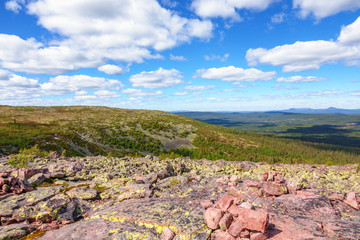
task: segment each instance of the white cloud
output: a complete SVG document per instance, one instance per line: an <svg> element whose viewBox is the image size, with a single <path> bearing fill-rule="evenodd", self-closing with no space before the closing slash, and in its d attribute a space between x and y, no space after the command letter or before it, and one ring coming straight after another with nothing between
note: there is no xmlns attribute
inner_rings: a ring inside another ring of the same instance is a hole
<svg viewBox="0 0 360 240"><path fill-rule="evenodd" d="M118 92L111 91L107 90L100 90L93 93L98 96L100 98L117 98L121 96L118 93Z"/></svg>
<svg viewBox="0 0 360 240"><path fill-rule="evenodd" d="M0 34L0 57L1 67L17 71L33 73L60 74L82 68L94 68L105 64L106 60L129 62L141 62L145 59L161 58L158 51L173 48L183 43L189 43L193 38L207 39L212 36L213 24L208 20L185 18L170 10L164 8L155 0L108 0L98 1L92 0L88 1L82 0L63 1L51 0L35 0L27 2L27 13L34 15L38 18L38 24L50 31L61 36L60 40L55 39L48 44L42 44L33 39L22 39L16 36Z"/></svg>
<svg viewBox="0 0 360 240"><path fill-rule="evenodd" d="M26 2L23 0L10 0L5 3L5 9L12 11L16 13L17 13L22 9L22 5Z"/></svg>
<svg viewBox="0 0 360 240"><path fill-rule="evenodd" d="M79 90L81 91L77 91L76 90L75 95L88 95L88 92L83 90Z"/></svg>
<svg viewBox="0 0 360 240"><path fill-rule="evenodd" d="M251 49L247 50L246 58L250 66L255 66L260 63L265 64L270 64L276 66L283 66L283 71L287 72L296 71L301 71L313 69L319 69L322 64L331 63L342 61L349 65L358 65L360 57L360 17L353 23L343 28L337 41L322 41L324 40L301 42L296 42L293 44L282 45L268 50L263 48Z"/></svg>
<svg viewBox="0 0 360 240"><path fill-rule="evenodd" d="M219 60L222 62L225 62L228 58L231 55L227 53L225 54L223 55L225 56L213 55L205 55L204 58L206 61Z"/></svg>
<svg viewBox="0 0 360 240"><path fill-rule="evenodd" d="M175 56L171 54L170 55L170 60L177 61L186 61L187 59L183 56Z"/></svg>
<svg viewBox="0 0 360 240"><path fill-rule="evenodd" d="M247 9L260 11L266 9L271 3L279 1L277 0L244 0L240 1L230 0L193 0L191 7L195 12L199 16L206 18L218 17L227 18L231 18L234 20L240 20L241 18L236 11L240 9Z"/></svg>
<svg viewBox="0 0 360 240"><path fill-rule="evenodd" d="M227 67L217 68L203 69L197 70L195 77L196 76L200 76L201 78L212 79L219 79L224 81L237 82L250 82L260 80L264 81L274 79L272 78L276 77L276 72L272 71L273 72L263 72L257 69L253 68L247 69L239 68L232 66Z"/></svg>
<svg viewBox="0 0 360 240"><path fill-rule="evenodd" d="M190 93L186 92L177 92L172 95L177 96L182 96L187 95Z"/></svg>
<svg viewBox="0 0 360 240"><path fill-rule="evenodd" d="M80 75L66 76L62 75L56 77L50 78L49 82L41 84L41 89L52 93L56 95L67 94L65 93L76 92L82 90L97 90L109 88L118 89L125 86L119 81L111 79L107 79L98 77L92 77L85 75Z"/></svg>
<svg viewBox="0 0 360 240"><path fill-rule="evenodd" d="M186 90L197 91L202 91L212 89L216 87L214 85L210 85L208 86L189 86L185 87Z"/></svg>
<svg viewBox="0 0 360 240"><path fill-rule="evenodd" d="M141 87L153 89L156 88L168 87L172 86L176 84L183 83L182 79L183 77L178 70L174 69L167 70L162 68L157 69L159 70L147 72L144 71L138 74L132 75L129 80L135 88L136 87Z"/></svg>
<svg viewBox="0 0 360 240"><path fill-rule="evenodd" d="M28 78L14 74L4 70L0 70L0 100L26 100L35 98L40 96L40 92L38 80Z"/></svg>
<svg viewBox="0 0 360 240"><path fill-rule="evenodd" d="M178 2L169 0L161 0L161 2L164 6L172 8L175 8L178 4Z"/></svg>
<svg viewBox="0 0 360 240"><path fill-rule="evenodd" d="M300 17L305 18L311 14L314 15L315 18L319 19L336 14L343 11L354 11L360 8L360 1L356 0L331 0L333 1L325 0L293 0L293 7L295 8L299 8L300 10Z"/></svg>
<svg viewBox="0 0 360 240"><path fill-rule="evenodd" d="M347 26L343 27L338 38L338 40L341 44L348 45L359 45L360 43L360 16L355 22Z"/></svg>
<svg viewBox="0 0 360 240"><path fill-rule="evenodd" d="M143 97L144 96L150 96L161 95L162 93L162 91L151 92L145 91L138 89L126 89L122 91L122 93L129 94L131 96Z"/></svg>
<svg viewBox="0 0 360 240"><path fill-rule="evenodd" d="M285 13L280 13L273 15L271 18L271 22L275 24L277 24L282 23L285 19L285 15L286 17Z"/></svg>
<svg viewBox="0 0 360 240"><path fill-rule="evenodd" d="M123 68L116 65L106 64L107 65L103 65L99 67L98 66L98 70L103 72L109 75L118 75L123 74L126 70Z"/></svg>
<svg viewBox="0 0 360 240"><path fill-rule="evenodd" d="M93 100L97 99L97 97L93 95L77 95L79 96L75 96L74 95L73 100L78 101L84 101Z"/></svg>
<svg viewBox="0 0 360 240"><path fill-rule="evenodd" d="M291 76L293 77L284 78L286 77L281 77L277 79L277 82L297 83L310 82L322 81L327 80L326 78L322 78L311 76L304 77L302 76Z"/></svg>

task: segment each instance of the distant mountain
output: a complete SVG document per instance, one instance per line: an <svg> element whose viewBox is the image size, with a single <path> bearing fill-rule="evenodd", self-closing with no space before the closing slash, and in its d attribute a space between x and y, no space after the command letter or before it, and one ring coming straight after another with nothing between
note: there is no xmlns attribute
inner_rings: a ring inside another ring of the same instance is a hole
<svg viewBox="0 0 360 240"><path fill-rule="evenodd" d="M320 109L302 108L293 108L285 110L275 111L267 111L270 112L276 112L295 113L316 114L360 114L360 109L343 109L331 107L330 108L324 109Z"/></svg>

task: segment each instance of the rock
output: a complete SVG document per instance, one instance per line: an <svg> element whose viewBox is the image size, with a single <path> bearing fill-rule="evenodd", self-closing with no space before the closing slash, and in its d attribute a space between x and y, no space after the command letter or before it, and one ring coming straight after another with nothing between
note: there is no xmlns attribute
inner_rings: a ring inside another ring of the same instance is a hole
<svg viewBox="0 0 360 240"><path fill-rule="evenodd" d="M98 196L100 192L99 190L95 189L91 189L88 187L81 187L79 188L74 188L67 192L67 195L72 198L75 197L76 197L82 200L95 200Z"/></svg>
<svg viewBox="0 0 360 240"><path fill-rule="evenodd" d="M229 227L231 224L233 220L233 218L231 214L227 213L221 218L221 219L219 223L219 226L221 230L226 231Z"/></svg>
<svg viewBox="0 0 360 240"><path fill-rule="evenodd" d="M232 205L228 210L235 218L236 220L240 221L239 226L241 225L244 229L252 230L254 231L265 232L268 226L269 220L269 214L266 212L262 210L253 210L242 208L238 206Z"/></svg>
<svg viewBox="0 0 360 240"><path fill-rule="evenodd" d="M22 169L17 170L19 171L15 171L15 174L18 174L18 178L22 180L26 180L30 178L36 174L41 173L42 173L45 171L41 169L28 169L24 168Z"/></svg>
<svg viewBox="0 0 360 240"><path fill-rule="evenodd" d="M230 178L230 181L234 183L235 183L240 179L242 179L240 177L236 175L232 175Z"/></svg>
<svg viewBox="0 0 360 240"><path fill-rule="evenodd" d="M236 240L235 238L228 233L226 232L218 232L214 234L215 238L215 240Z"/></svg>
<svg viewBox="0 0 360 240"><path fill-rule="evenodd" d="M6 192L4 193L9 193L10 191L10 186L8 184L4 184L2 187L2 191Z"/></svg>
<svg viewBox="0 0 360 240"><path fill-rule="evenodd" d="M60 154L55 151L53 151L50 153L49 154L47 157L53 160L59 158L60 158Z"/></svg>
<svg viewBox="0 0 360 240"><path fill-rule="evenodd" d="M230 226L228 230L228 232L231 236L235 237L239 237L241 232L245 229L245 228L242 221L238 220L235 220Z"/></svg>
<svg viewBox="0 0 360 240"><path fill-rule="evenodd" d="M269 173L267 172L263 174L262 181L267 181L269 176Z"/></svg>
<svg viewBox="0 0 360 240"><path fill-rule="evenodd" d="M355 192L352 192L348 193L345 201L344 202L350 206L358 210L360 210L360 206L358 200L357 202L356 194Z"/></svg>
<svg viewBox="0 0 360 240"><path fill-rule="evenodd" d="M28 179L28 182L34 187L41 185L46 179L45 175L43 173L39 173L32 176L32 177Z"/></svg>
<svg viewBox="0 0 360 240"><path fill-rule="evenodd" d="M219 228L219 223L225 212L220 209L212 208L208 208L205 213L205 221L207 225L210 229L214 229L215 230Z"/></svg>
<svg viewBox="0 0 360 240"><path fill-rule="evenodd" d="M254 208L253 204L252 204L248 202L244 202L239 205L239 206L246 209L254 209Z"/></svg>
<svg viewBox="0 0 360 240"><path fill-rule="evenodd" d="M337 193L335 193L331 194L328 198L330 199L328 200L336 201L334 200L344 201L344 197L341 195Z"/></svg>
<svg viewBox="0 0 360 240"><path fill-rule="evenodd" d="M4 185L5 184L9 183L9 181L8 180L4 178L0 178L0 187Z"/></svg>
<svg viewBox="0 0 360 240"><path fill-rule="evenodd" d="M233 196L231 195L226 195L224 196L220 199L219 200L216 204L216 206L225 212L234 202L237 199Z"/></svg>
<svg viewBox="0 0 360 240"><path fill-rule="evenodd" d="M245 180L243 184L245 185L243 186L249 187L260 188L261 186L258 182L251 180Z"/></svg>
<svg viewBox="0 0 360 240"><path fill-rule="evenodd" d="M7 178L9 175L7 172L0 172L0 178Z"/></svg>
<svg viewBox="0 0 360 240"><path fill-rule="evenodd" d="M137 183L144 184L151 184L149 185L156 183L158 179L158 175L155 173L150 173L152 174L144 175L140 176L138 175L135 176L135 180Z"/></svg>
<svg viewBox="0 0 360 240"><path fill-rule="evenodd" d="M36 229L35 228L35 227L31 225L27 224L23 224L19 223L21 224L12 224L8 226L6 226L0 227L0 240L20 239L21 238L27 235Z"/></svg>
<svg viewBox="0 0 360 240"><path fill-rule="evenodd" d="M204 200L206 201L203 201L200 203L203 208L207 209L213 206L214 205L213 201L209 200Z"/></svg>
<svg viewBox="0 0 360 240"><path fill-rule="evenodd" d="M266 181L268 182L263 182L262 186L264 191L267 195L274 196L279 196L288 193L288 190L285 184L281 183L272 182L270 181Z"/></svg>
<svg viewBox="0 0 360 240"><path fill-rule="evenodd" d="M169 228L165 228L162 232L160 238L162 240L172 240L174 238L176 234L170 229Z"/></svg>
<svg viewBox="0 0 360 240"><path fill-rule="evenodd" d="M266 240L267 238L266 234L262 233L251 233L250 236L250 240Z"/></svg>

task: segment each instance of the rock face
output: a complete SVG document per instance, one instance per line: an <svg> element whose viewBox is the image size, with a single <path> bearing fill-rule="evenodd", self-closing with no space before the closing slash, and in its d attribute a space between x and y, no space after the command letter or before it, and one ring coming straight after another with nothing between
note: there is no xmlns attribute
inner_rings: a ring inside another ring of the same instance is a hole
<svg viewBox="0 0 360 240"><path fill-rule="evenodd" d="M270 239L274 240L295 239L360 239L360 214L359 207L360 179L356 165L340 166L294 165L271 165L262 163L195 160L184 158L161 160L157 157L149 156L142 158L116 158L94 157L67 159L54 154L46 159L39 159L31 163L31 168L18 170L6 165L0 165L0 239L19 239L26 236L42 239L150 239L177 240L195 239L204 240L259 240Z"/></svg>

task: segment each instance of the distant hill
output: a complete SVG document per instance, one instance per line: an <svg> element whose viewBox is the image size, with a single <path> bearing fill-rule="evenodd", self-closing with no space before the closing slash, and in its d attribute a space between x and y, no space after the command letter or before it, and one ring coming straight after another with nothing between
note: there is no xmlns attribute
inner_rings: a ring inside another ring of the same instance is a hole
<svg viewBox="0 0 360 240"><path fill-rule="evenodd" d="M346 114L350 115L355 114L360 114L360 109L342 109L331 107L330 108L324 109L320 109L302 108L293 108L285 110L275 111L267 111L270 112L278 112L295 113L314 114Z"/></svg>
<svg viewBox="0 0 360 240"><path fill-rule="evenodd" d="M125 156L156 155L162 158L174 158L188 155L192 159L200 159L204 158L212 160L221 159L233 161L248 161L278 163L315 163L340 164L360 162L360 156L342 149L336 148L330 145L306 143L296 140L278 138L209 124L186 117L161 111L135 110L101 107L85 107L81 106L67 107L22 107L0 106L0 155L16 154L20 149L29 148L37 144L42 151L55 151L66 156L87 156L100 155L121 157Z"/></svg>

